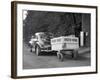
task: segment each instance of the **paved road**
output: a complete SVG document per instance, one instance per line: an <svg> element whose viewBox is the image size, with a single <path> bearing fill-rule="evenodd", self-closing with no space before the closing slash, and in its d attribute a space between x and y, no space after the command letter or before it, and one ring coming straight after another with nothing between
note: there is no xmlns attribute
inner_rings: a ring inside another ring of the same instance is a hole
<svg viewBox="0 0 100 80"><path fill-rule="evenodd" d="M28 47L24 45L23 48L23 57L24 55L23 60L23 68L25 69L29 69L44 68L51 68L66 67L74 67L85 66L89 66L90 64L90 53L89 52L83 55L84 54L80 54L78 58L77 59L77 60L72 59L70 55L66 55L63 62L59 61L56 55L57 54L51 53L43 53L39 56L35 55L35 53L34 52L30 52Z"/></svg>

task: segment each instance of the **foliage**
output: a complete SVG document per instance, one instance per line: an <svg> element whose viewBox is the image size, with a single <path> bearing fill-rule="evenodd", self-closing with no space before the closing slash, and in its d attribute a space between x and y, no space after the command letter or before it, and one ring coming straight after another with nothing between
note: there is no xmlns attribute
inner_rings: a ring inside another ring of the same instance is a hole
<svg viewBox="0 0 100 80"><path fill-rule="evenodd" d="M28 42L31 36L35 34L37 32L48 32L53 33L55 37L61 36L65 36L73 34L75 34L75 30L76 28L76 32L81 26L78 27L77 24L81 23L82 21L81 22L82 18L82 14L80 13L69 13L65 12L67 13L63 12L55 12L39 11L33 11L29 10L29 11L26 12L28 13L26 18L23 22L24 26L23 24L23 37L25 42Z"/></svg>

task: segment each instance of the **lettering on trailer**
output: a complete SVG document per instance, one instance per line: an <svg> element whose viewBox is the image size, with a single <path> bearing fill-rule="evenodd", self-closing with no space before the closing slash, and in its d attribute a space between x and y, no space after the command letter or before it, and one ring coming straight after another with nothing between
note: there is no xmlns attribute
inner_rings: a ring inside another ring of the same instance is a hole
<svg viewBox="0 0 100 80"><path fill-rule="evenodd" d="M55 43L56 41L57 40L52 40L52 43Z"/></svg>
<svg viewBox="0 0 100 80"><path fill-rule="evenodd" d="M64 38L64 41L71 42L78 42L78 39L72 38ZM56 39L52 40L52 43L59 42L61 42L61 39Z"/></svg>
<svg viewBox="0 0 100 80"><path fill-rule="evenodd" d="M70 41L77 42L77 39L75 39L65 38L64 41Z"/></svg>
<svg viewBox="0 0 100 80"><path fill-rule="evenodd" d="M72 41L77 42L77 39L72 39Z"/></svg>
<svg viewBox="0 0 100 80"><path fill-rule="evenodd" d="M57 42L60 42L61 40L62 39L57 39Z"/></svg>
<svg viewBox="0 0 100 80"><path fill-rule="evenodd" d="M65 38L64 41L71 41L71 39L69 38Z"/></svg>

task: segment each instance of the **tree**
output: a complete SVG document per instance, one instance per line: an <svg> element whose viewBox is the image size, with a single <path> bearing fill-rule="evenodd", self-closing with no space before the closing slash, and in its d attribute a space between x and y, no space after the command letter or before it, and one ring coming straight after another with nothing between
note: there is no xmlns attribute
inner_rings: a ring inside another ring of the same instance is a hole
<svg viewBox="0 0 100 80"><path fill-rule="evenodd" d="M74 28L77 27L77 26L74 25L78 24L80 21L81 23L81 16L82 14L77 13L57 12L41 11L32 11L30 10L27 12L28 14L26 18L23 22L24 23L23 30L23 37L26 43L29 41L30 37L36 33L37 32L48 32L53 33L55 37L61 36L65 36L73 34L75 34L75 32ZM75 26L76 27L72 27L74 26Z"/></svg>

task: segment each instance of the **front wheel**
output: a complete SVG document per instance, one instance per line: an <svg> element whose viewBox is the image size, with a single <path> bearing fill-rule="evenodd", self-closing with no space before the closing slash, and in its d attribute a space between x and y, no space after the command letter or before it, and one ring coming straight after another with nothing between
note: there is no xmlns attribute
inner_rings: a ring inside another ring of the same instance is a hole
<svg viewBox="0 0 100 80"><path fill-rule="evenodd" d="M41 49L38 44L35 49L35 52L38 57L40 55Z"/></svg>

